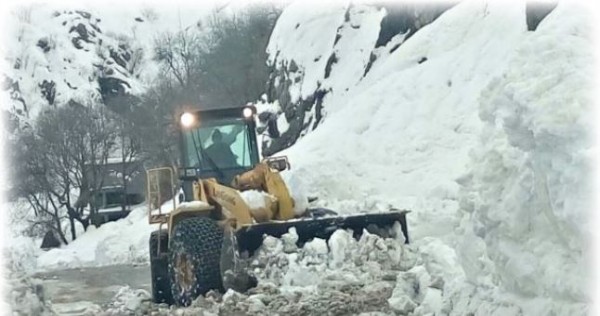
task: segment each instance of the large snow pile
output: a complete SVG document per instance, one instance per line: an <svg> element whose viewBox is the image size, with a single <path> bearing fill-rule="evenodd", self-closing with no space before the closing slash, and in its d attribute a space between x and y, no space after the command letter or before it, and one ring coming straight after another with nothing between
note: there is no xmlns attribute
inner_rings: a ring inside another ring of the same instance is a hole
<svg viewBox="0 0 600 316"><path fill-rule="evenodd" d="M364 78L344 94L325 99L323 103L328 115L322 125L282 153L290 157L295 173L304 178L323 205L341 212L380 210L388 205L414 210L409 216L410 230L420 254L436 243L443 243L456 257L457 268L448 270L441 300L452 305L453 313L520 314L583 313L589 300L586 294L585 241L591 231L585 225L590 202L589 163L593 153L590 122L591 60L592 49L586 10L577 4L561 3L538 27L537 32L527 32L524 3L507 5L489 1L464 1L416 33L395 50L382 53ZM271 46L283 47L290 52L305 51L310 38L301 41L293 40L294 27L313 21L310 14L289 15L285 24L290 27L273 34ZM337 51L339 60L355 52L349 47ZM302 86L311 86L310 77L304 76ZM361 28L378 21L374 19L360 24ZM516 304L507 311L500 306ZM438 251L427 256L440 257ZM283 49L278 58L285 58ZM336 80L356 80L340 77Z"/></svg>
<svg viewBox="0 0 600 316"><path fill-rule="evenodd" d="M482 265L475 259L483 253L465 253L465 269L473 280L484 279L491 275L495 282L514 292L528 296L542 295L557 301L586 301L590 299L586 272L592 268L586 264L584 255L591 252L586 244L592 237L590 214L592 198L592 162L595 155L592 120L592 72L589 68L593 63L591 44L592 35L589 18L578 6L561 5L542 22L535 33L529 33L521 42L503 75L494 80L481 95L479 116L485 124L478 147L473 152L472 171L464 180L463 209L467 211L465 231L471 228L477 237L484 241L485 252L494 265Z"/></svg>

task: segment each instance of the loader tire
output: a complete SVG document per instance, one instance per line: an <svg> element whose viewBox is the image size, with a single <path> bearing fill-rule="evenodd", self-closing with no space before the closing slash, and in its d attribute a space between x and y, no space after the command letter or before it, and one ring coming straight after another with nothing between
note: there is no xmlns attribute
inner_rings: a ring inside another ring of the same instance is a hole
<svg viewBox="0 0 600 316"><path fill-rule="evenodd" d="M171 305L173 303L173 299L171 291L171 286L168 271L168 262L169 258L168 253L168 234L167 230L158 230L151 233L149 244L151 278L152 294L152 301L157 304L164 303ZM160 253L159 255L158 246L160 242Z"/></svg>
<svg viewBox="0 0 600 316"><path fill-rule="evenodd" d="M171 290L175 304L181 306L189 306L195 298L212 290L222 291L223 289L220 271L220 260L223 232L214 220L207 217L194 217L181 220L175 225L169 245L169 274L171 282Z"/></svg>

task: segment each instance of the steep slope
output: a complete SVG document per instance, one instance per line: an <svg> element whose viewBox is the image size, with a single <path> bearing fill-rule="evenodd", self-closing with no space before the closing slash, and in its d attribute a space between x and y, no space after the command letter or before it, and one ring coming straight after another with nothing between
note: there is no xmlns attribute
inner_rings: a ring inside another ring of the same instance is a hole
<svg viewBox="0 0 600 316"><path fill-rule="evenodd" d="M589 22L581 6L562 3L539 24L535 32L527 32L525 5L505 5L484 1L465 1L446 12L430 25L425 26L391 53L378 59L364 78L354 86L355 78L346 78L347 82L334 84L349 87L346 93L325 98L322 104L328 111L325 120L318 128L301 139L292 147L279 153L290 157L297 174L302 176L313 192L321 197L321 205L344 212L385 210L388 205L414 210L409 217L415 245L435 265L446 267L441 274L446 281L442 298L458 314L467 311L489 314L582 314L589 299L585 293L587 249L584 242L591 234L585 225L591 198L589 175L593 148L589 118L591 82L591 51ZM280 38L284 43L270 45L286 48L286 38Z"/></svg>
<svg viewBox="0 0 600 316"><path fill-rule="evenodd" d="M339 100L370 71L372 65L382 57L397 49L404 39L412 35L418 30L435 19L454 3L424 4L415 3L371 5L344 1L317 5L296 1L288 6L280 17L272 34L267 50L270 56L267 62L273 68L263 102L267 101L273 103L261 118L265 119L279 113L279 124L282 137L265 143L264 153L267 155L292 145L300 137L317 127L327 112L335 110L334 104L328 100ZM324 102L328 103L327 108L323 107Z"/></svg>

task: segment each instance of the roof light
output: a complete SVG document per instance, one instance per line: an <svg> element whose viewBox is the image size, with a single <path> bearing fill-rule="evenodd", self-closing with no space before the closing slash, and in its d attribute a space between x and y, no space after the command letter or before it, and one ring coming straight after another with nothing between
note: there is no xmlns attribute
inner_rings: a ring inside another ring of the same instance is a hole
<svg viewBox="0 0 600 316"><path fill-rule="evenodd" d="M183 127L190 127L195 123L195 119L194 115L188 112L186 112L181 115L180 122Z"/></svg>
<svg viewBox="0 0 600 316"><path fill-rule="evenodd" d="M248 118L252 117L252 116L254 113L253 109L249 107L245 107L243 110L242 115L243 113L244 118Z"/></svg>

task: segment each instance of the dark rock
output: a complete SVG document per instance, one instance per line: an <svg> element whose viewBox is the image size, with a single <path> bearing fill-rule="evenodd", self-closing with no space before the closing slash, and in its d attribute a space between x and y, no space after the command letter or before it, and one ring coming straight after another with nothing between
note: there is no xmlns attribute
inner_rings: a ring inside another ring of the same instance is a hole
<svg viewBox="0 0 600 316"><path fill-rule="evenodd" d="M76 26L74 26L70 28L69 33L74 32L76 32L79 36L79 38L85 41L89 40L89 37L86 26L82 23L80 23Z"/></svg>
<svg viewBox="0 0 600 316"><path fill-rule="evenodd" d="M341 34L338 32L336 35L334 42L334 46L336 45L341 38Z"/></svg>
<svg viewBox="0 0 600 316"><path fill-rule="evenodd" d="M65 82L67 86L71 89L75 90L79 89L75 86L72 86L69 82L65 80L64 82Z"/></svg>
<svg viewBox="0 0 600 316"><path fill-rule="evenodd" d="M127 63L118 52L112 49L110 49L109 52L111 58L119 65L124 68L126 68L127 64Z"/></svg>
<svg viewBox="0 0 600 316"><path fill-rule="evenodd" d="M540 22L551 12L554 10L557 5L557 1L555 0L551 2L533 1L527 1L526 8L526 20L529 31L535 31Z"/></svg>
<svg viewBox="0 0 600 316"><path fill-rule="evenodd" d="M48 249L60 247L61 245L60 241L52 231L48 231L44 236L41 246L42 249Z"/></svg>
<svg viewBox="0 0 600 316"><path fill-rule="evenodd" d="M395 45L390 49L390 54L397 50L401 45L401 43L399 43Z"/></svg>
<svg viewBox="0 0 600 316"><path fill-rule="evenodd" d="M125 87L132 88L127 82L117 78L107 77L102 78L98 78L98 83L100 87L100 92L105 103L107 99L117 97L121 97L126 95Z"/></svg>
<svg viewBox="0 0 600 316"><path fill-rule="evenodd" d="M380 32L375 47L385 46L394 36L408 32L406 39L413 35L420 28L432 22L436 19L444 12L456 4L453 2L431 3L427 2L408 2L406 3L386 3L381 6L385 8L388 13L382 20Z"/></svg>
<svg viewBox="0 0 600 316"><path fill-rule="evenodd" d="M141 18L140 17L136 17L135 20L135 21L139 22L143 22L145 21Z"/></svg>
<svg viewBox="0 0 600 316"><path fill-rule="evenodd" d="M326 64L325 69L325 73L324 78L328 78L330 76L333 64L337 63L338 59L335 53L332 53L329 58Z"/></svg>
<svg viewBox="0 0 600 316"><path fill-rule="evenodd" d="M50 47L48 40L49 39L43 38L39 40L38 41L36 45L41 48L44 52L45 53L49 52L51 48Z"/></svg>
<svg viewBox="0 0 600 316"><path fill-rule="evenodd" d="M51 81L44 80L41 84L37 85L41 88L41 93L43 97L47 100L50 105L53 105L54 103L55 98L56 94L56 86L55 82Z"/></svg>
<svg viewBox="0 0 600 316"><path fill-rule="evenodd" d="M418 64L422 64L424 62L428 60L427 57L422 57L418 62Z"/></svg>
<svg viewBox="0 0 600 316"><path fill-rule="evenodd" d="M71 39L73 46L74 44L74 47L78 49L82 49L83 47L80 42L82 41L78 38L72 38L72 41Z"/></svg>
<svg viewBox="0 0 600 316"><path fill-rule="evenodd" d="M97 25L93 24L90 24L90 25L96 32L101 33L102 33L102 32Z"/></svg>
<svg viewBox="0 0 600 316"><path fill-rule="evenodd" d="M293 60L292 59L288 68L288 71L292 73L294 73L294 72L298 71L298 67L295 61Z"/></svg>
<svg viewBox="0 0 600 316"><path fill-rule="evenodd" d="M323 100L328 91L323 90L317 90L315 93L316 106L315 111L315 121L313 125L312 129L315 129L321 121L322 119L322 113L323 105L322 107Z"/></svg>
<svg viewBox="0 0 600 316"><path fill-rule="evenodd" d="M77 13L83 17L83 18L88 19L91 17L91 14L87 12L83 11L74 11Z"/></svg>

